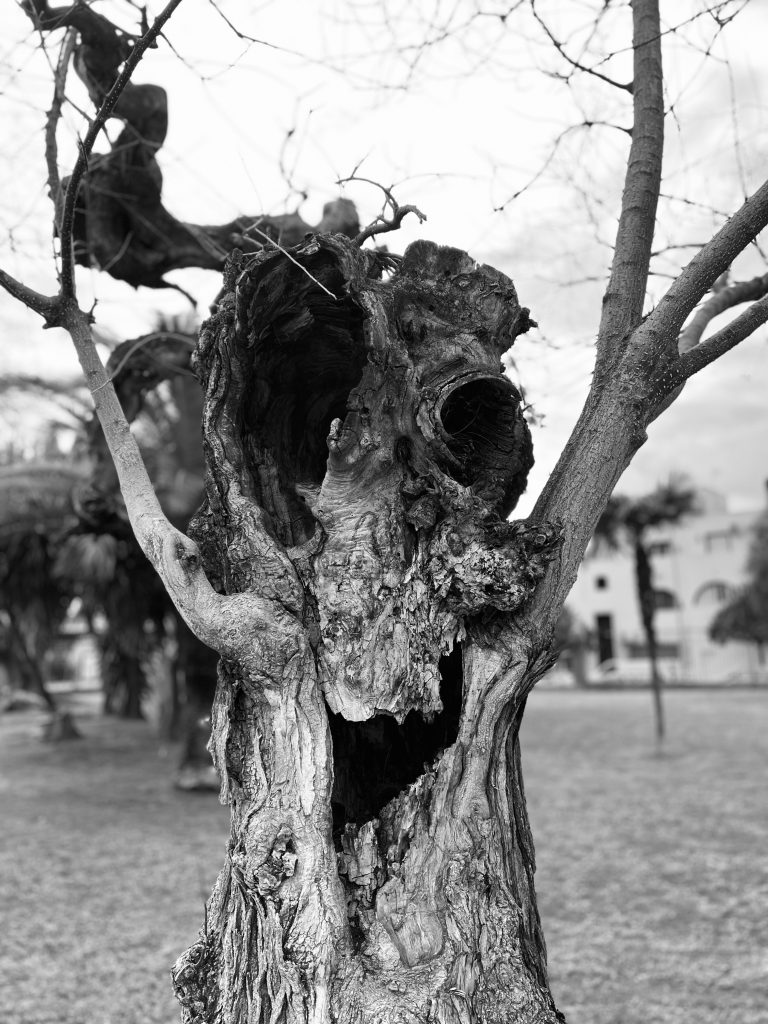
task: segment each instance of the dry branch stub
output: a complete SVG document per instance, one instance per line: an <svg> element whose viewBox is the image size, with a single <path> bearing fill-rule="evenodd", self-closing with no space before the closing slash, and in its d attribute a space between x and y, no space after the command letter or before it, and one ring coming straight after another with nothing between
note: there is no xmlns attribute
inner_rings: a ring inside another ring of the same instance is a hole
<svg viewBox="0 0 768 1024"><path fill-rule="evenodd" d="M216 308L202 330L195 363L205 389L206 502L192 525L210 577L225 594L258 593L267 618L253 628L252 656L221 663L211 744L233 820L227 861L209 905L206 934L179 960L173 976L187 1021L427 1022L555 1021L532 885L533 859L517 756L518 719L536 670L530 645L512 623L557 550L557 530L505 520L524 488L533 452L518 393L502 372L501 356L531 323L509 279L457 250L416 242L385 280L380 256L336 235L311 237L288 253L233 254Z"/></svg>

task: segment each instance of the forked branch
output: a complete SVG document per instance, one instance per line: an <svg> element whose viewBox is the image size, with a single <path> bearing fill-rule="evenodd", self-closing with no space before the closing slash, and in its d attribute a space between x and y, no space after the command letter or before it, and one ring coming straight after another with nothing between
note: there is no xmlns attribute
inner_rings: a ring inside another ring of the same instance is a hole
<svg viewBox="0 0 768 1024"><path fill-rule="evenodd" d="M719 278L768 224L768 181L766 181L741 207L697 254L684 269L649 316L644 326L650 329L663 332L670 338L670 344L677 347L679 334L686 319Z"/></svg>
<svg viewBox="0 0 768 1024"><path fill-rule="evenodd" d="M768 320L768 287L764 285L763 296L723 328L692 348L682 354L675 368L673 380L681 384L694 374L750 336Z"/></svg>
<svg viewBox="0 0 768 1024"><path fill-rule="evenodd" d="M712 320L734 306L761 299L768 294L768 273L744 282L740 282L714 289L712 295L699 309L680 335L678 342L678 351L681 355L695 348L700 342L704 332Z"/></svg>
<svg viewBox="0 0 768 1024"><path fill-rule="evenodd" d="M552 31L536 9L535 0L531 0L530 5L531 13L563 60L574 70L587 74L615 88L632 93L634 88L633 83L623 83L614 79L570 56L567 52L563 43L557 39ZM568 80L571 76L558 75L558 77Z"/></svg>

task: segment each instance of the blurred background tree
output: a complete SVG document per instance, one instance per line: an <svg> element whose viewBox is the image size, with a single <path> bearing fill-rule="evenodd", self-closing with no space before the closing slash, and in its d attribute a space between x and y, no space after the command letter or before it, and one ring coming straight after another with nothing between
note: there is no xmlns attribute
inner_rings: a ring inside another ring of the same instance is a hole
<svg viewBox="0 0 768 1024"><path fill-rule="evenodd" d="M649 532L660 526L677 524L697 507L695 490L680 480L673 479L646 495L637 498L616 494L612 496L599 520L594 536L596 541L613 548L626 543L632 552L638 605L647 646L653 696L655 731L658 743L664 739L665 727L662 693L663 681L658 661L658 645L655 627L655 615L657 608L657 593L654 583L653 566Z"/></svg>
<svg viewBox="0 0 768 1024"><path fill-rule="evenodd" d="M710 634L713 639L722 643L732 640L741 640L756 644L760 666L765 666L765 649L768 644L768 510L756 520L747 565L748 581L717 614L710 627Z"/></svg>

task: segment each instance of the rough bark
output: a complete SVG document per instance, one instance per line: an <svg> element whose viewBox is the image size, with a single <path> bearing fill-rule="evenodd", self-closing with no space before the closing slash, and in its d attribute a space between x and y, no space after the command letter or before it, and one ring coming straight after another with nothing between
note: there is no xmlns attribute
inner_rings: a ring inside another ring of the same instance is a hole
<svg viewBox="0 0 768 1024"><path fill-rule="evenodd" d="M42 296L0 271L2 287L72 335L107 438L136 535L192 631L222 654L212 745L232 811L232 839L201 939L177 964L174 979L187 1021L438 1021L557 1020L545 979L544 952L532 888L533 859L520 780L517 732L527 692L547 661L543 653L598 516L657 410L686 377L766 320L768 302L760 300L707 345L679 357L676 340L685 319L730 261L768 221L768 186L754 195L680 276L654 312L641 322L661 168L663 105L658 1L632 0L634 63L632 141L612 271L601 322L594 384L573 435L529 522L505 523L525 478L531 452L514 393L499 374L498 356L526 324L509 281L452 250L415 246L400 266L361 252L335 238L311 240L293 254L313 280L274 252L231 260L225 290L201 341L199 368L207 389L208 501L195 526L209 577L202 570L196 545L170 527L156 500L74 297L70 239L78 189L69 184L62 219L62 289L57 298ZM91 95L101 106L74 170L83 173L93 139L120 95L114 75L123 53ZM151 152L131 176L160 220L159 185ZM159 282L154 237L123 278ZM134 238L131 228L115 233L104 270L118 266ZM143 95L162 141L163 92L150 85ZM28 5L41 19L91 11L81 5L56 11L36 0ZM114 164L137 157L127 136Z"/></svg>
<svg viewBox="0 0 768 1024"><path fill-rule="evenodd" d="M274 626L257 668L224 658L214 709L212 748L233 817L228 859L209 904L205 932L175 967L174 980L187 1022L211 1021L472 1022L559 1020L546 981L545 949L533 891L533 850L524 804L517 732L527 692L547 662L508 618L529 597L558 544L557 530L504 521L523 488L533 456L516 389L501 373L500 356L530 322L508 279L457 251L417 242L399 262L363 251L335 235L310 240L290 253L235 257L217 307L202 331L196 363L206 388L207 502L194 527L210 579L227 595L258 591L273 607Z"/></svg>

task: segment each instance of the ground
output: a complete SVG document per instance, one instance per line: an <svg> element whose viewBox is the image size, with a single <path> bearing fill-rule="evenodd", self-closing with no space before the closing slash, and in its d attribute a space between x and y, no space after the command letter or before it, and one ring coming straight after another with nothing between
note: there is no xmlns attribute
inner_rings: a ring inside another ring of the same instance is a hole
<svg viewBox="0 0 768 1024"><path fill-rule="evenodd" d="M669 741L666 756L655 756L648 693L541 692L531 697L523 731L523 751L530 810L538 852L537 882L556 1000L573 1024L767 1024L768 1015L768 817L765 794L768 691L669 692ZM146 725L96 718L81 702L79 720L86 739L53 747L39 743L40 712L17 712L0 717L0 1021L4 1024L173 1024L178 1020L167 971L175 956L193 940L202 919L202 906L224 854L228 817L212 795L179 794L170 787L174 751L161 752Z"/></svg>

